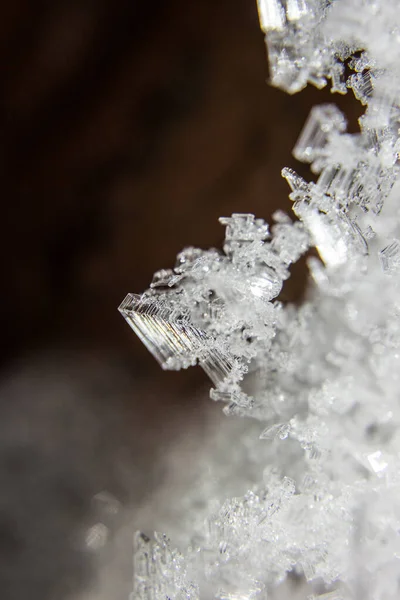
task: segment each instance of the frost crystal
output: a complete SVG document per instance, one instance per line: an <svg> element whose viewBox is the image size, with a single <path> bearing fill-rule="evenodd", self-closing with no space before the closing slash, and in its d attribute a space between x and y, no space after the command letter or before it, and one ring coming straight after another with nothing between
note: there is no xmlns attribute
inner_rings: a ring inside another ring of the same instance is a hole
<svg viewBox="0 0 400 600"><path fill-rule="evenodd" d="M165 537L157 535L153 543L140 533L136 538L134 598L140 600L214 598L221 600L263 599L292 572L320 586L312 598L324 600L393 600L400 597L399 569L400 549L400 406L397 398L400 382L400 214L397 202L399 192L400 58L400 13L397 0L258 0L261 26L266 35L272 83L293 94L310 83L320 88L330 82L332 92L346 93L349 88L366 108L357 134L346 133L346 118L332 103L314 107L293 150L296 159L308 163L318 179L310 184L289 168L281 171L288 183L296 221L278 211L270 231L267 223L249 214L237 214L219 220L226 229L223 251L186 248L178 257L175 269L156 272L149 290L140 296L129 294L119 310L164 369L180 369L199 363L212 380L211 399L225 402L224 412L253 418L259 430L247 424L242 430L242 460L232 459L232 477L252 488L245 494L226 499L230 485L218 481L200 488L183 503L193 527L184 549L172 551ZM310 280L307 299L300 307L284 306L277 300L290 268L310 247L315 247L320 258L309 258ZM258 471L258 485L245 477L254 470Z"/></svg>

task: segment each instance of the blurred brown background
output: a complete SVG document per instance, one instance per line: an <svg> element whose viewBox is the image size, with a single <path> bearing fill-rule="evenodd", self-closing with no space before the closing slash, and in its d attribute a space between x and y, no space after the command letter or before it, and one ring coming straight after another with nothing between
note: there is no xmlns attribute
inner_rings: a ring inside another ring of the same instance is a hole
<svg viewBox="0 0 400 600"><path fill-rule="evenodd" d="M29 592L30 600L60 598L87 584L89 558L84 560L70 534L92 520L91 496L102 489L112 490L122 503L134 503L157 485L159 457L182 428L201 425L202 415L197 390L208 388L204 377L196 368L184 373L163 373L118 314L117 307L128 291L139 292L147 287L155 270L173 265L176 253L185 245L205 247L220 245L224 232L216 220L233 212L252 212L267 219L276 208L290 209L285 182L279 177L282 166L295 166L290 152L312 104L330 100L329 93L308 90L293 98L267 85L267 61L254 0L157 0L140 2L136 0L15 0L3 2L0 10L1 150L1 190L2 194L1 245L2 276L1 345L2 390L0 407L2 455L0 472L3 500L0 509L1 598L19 600ZM299 274L288 287L288 299L301 289L302 278Z"/></svg>
<svg viewBox="0 0 400 600"><path fill-rule="evenodd" d="M47 341L130 353L147 360L115 310L127 291L140 291L147 287L154 270L172 265L177 252L185 245L209 246L221 243L223 231L216 218L236 211L253 212L266 218L278 206L288 206L286 184L280 179L280 169L290 161L290 151L298 132L317 93L292 98L266 85L267 62L255 4L252 0L195 0L190 3L174 0L139 2L135 0L75 0L50 2L17 0L4 3L1 10L2 154L2 180L3 212L1 237L3 269L2 352L4 361Z"/></svg>

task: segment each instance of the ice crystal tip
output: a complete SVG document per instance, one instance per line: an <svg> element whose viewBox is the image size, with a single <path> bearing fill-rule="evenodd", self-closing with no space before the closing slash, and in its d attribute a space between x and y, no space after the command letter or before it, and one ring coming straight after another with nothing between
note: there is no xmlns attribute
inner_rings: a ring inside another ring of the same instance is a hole
<svg viewBox="0 0 400 600"><path fill-rule="evenodd" d="M311 111L303 130L293 150L294 157L303 162L313 162L326 152L326 147L330 137L334 132L342 133L346 130L347 124L346 118L336 106L332 104L326 104L315 106Z"/></svg>
<svg viewBox="0 0 400 600"><path fill-rule="evenodd" d="M310 9L309 3L305 0L288 0L284 1L280 0L257 0L261 29L266 33L275 30L282 30L289 23L294 23L309 13Z"/></svg>
<svg viewBox="0 0 400 600"><path fill-rule="evenodd" d="M254 214L247 214L235 213L230 217L222 217L219 219L220 223L226 227L225 240L244 241L248 241L263 240L268 237L269 229L267 224L261 219L255 219Z"/></svg>
<svg viewBox="0 0 400 600"><path fill-rule="evenodd" d="M309 164L316 182L307 182L291 168L283 169L296 221L278 210L271 226L251 214L237 214L219 219L226 229L223 250L186 248L178 255L175 267L157 271L148 290L141 295L129 294L118 309L163 368L177 369L199 364L213 381L210 399L223 402L225 414L244 416L240 440L228 435L219 452L205 444L205 471L183 498L175 499L181 519L192 529L178 553L164 537L156 535L153 542L141 534L136 536L134 598L140 600L197 600L200 596L228 600L265 600L290 572L318 585L312 600L397 600L400 596L397 559L400 555L399 516L400 409L398 404L400 341L400 257L399 166L400 14L397 0L258 0L261 27L266 34L271 82L292 94L310 83L320 88L330 81L332 91L343 93L350 89L365 108L358 133L348 133L346 118L332 103L313 107L293 151L296 159ZM292 266L311 246L320 255L308 257L310 280L305 298L299 306L280 303L279 294ZM218 476L208 471L214 464ZM227 455L233 464L226 468Z"/></svg>

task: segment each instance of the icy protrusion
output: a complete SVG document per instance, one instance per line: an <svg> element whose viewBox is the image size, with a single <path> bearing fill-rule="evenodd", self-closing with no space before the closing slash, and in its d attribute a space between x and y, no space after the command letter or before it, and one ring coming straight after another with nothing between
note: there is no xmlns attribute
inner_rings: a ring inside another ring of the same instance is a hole
<svg viewBox="0 0 400 600"><path fill-rule="evenodd" d="M265 32L276 29L282 29L285 24L285 11L281 0L257 0L261 29Z"/></svg>
<svg viewBox="0 0 400 600"><path fill-rule="evenodd" d="M179 298L162 295L152 296L128 294L118 309L131 327L164 369L177 370L191 366L198 362L203 368L214 384L219 385L229 378L233 369L233 362L229 354L222 351L215 340L193 324L188 310L179 302Z"/></svg>
<svg viewBox="0 0 400 600"><path fill-rule="evenodd" d="M299 138L293 150L293 154L295 158L303 162L312 163L324 153L330 136L334 132L344 132L347 126L347 122L345 117L341 111L333 104L326 104L313 107Z"/></svg>
<svg viewBox="0 0 400 600"><path fill-rule="evenodd" d="M308 4L306 0L257 0L261 29L266 33L275 30L283 30L288 23L294 23L298 21L304 16L306 16L309 9Z"/></svg>
<svg viewBox="0 0 400 600"><path fill-rule="evenodd" d="M200 364L221 393L234 393L230 405L240 406L240 383L250 364L275 335L277 312L271 302L280 293L283 282L289 275L288 267L309 247L309 235L302 225L281 217L273 227L272 236L266 223L250 214L235 214L231 217L219 219L226 228L224 253L188 248L178 256L176 268L157 272L149 291L141 295L129 294L119 308L122 315L164 369L178 369Z"/></svg>
<svg viewBox="0 0 400 600"><path fill-rule="evenodd" d="M194 356L199 345L205 336L204 332L194 327L190 320L188 314L179 314L179 307L169 302L165 297L139 296L135 294L128 294L118 309L130 326L158 361L163 368L184 368L196 362Z"/></svg>
<svg viewBox="0 0 400 600"><path fill-rule="evenodd" d="M269 226L261 219L255 219L254 215L248 214L235 213L230 217L220 217L219 222L226 227L225 239L226 243L224 249L227 254L230 250L230 244L235 243L261 241L265 240L269 235Z"/></svg>
<svg viewBox="0 0 400 600"><path fill-rule="evenodd" d="M373 89L374 88L373 84L374 76L370 70L366 70L361 73L356 73L350 76L348 83L348 87L352 88L355 96L363 105L367 105L372 95Z"/></svg>
<svg viewBox="0 0 400 600"><path fill-rule="evenodd" d="M331 3L324 0L259 0L260 21L262 29L267 33L266 40L269 60L271 83L290 93L296 93L306 86L308 82L319 88L324 87L328 79L332 79L332 91L346 93L346 86L344 78L344 62L356 48L337 42L333 42L323 34L323 25L331 8Z"/></svg>

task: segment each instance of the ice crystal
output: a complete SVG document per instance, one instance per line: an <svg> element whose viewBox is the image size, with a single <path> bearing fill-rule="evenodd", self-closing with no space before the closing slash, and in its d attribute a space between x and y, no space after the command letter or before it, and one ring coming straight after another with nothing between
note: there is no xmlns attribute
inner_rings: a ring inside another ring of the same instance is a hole
<svg viewBox="0 0 400 600"><path fill-rule="evenodd" d="M219 219L226 228L223 251L187 248L179 255L174 269L157 272L148 291L140 296L129 294L119 310L164 369L180 369L199 363L212 380L211 399L225 402L225 413L251 417L261 424L257 435L252 427L243 430L242 449L244 460L231 476L246 481L244 463L259 469L259 482L243 495L224 500L225 483L195 490L185 505L194 527L186 550L171 550L166 539L158 535L153 543L139 533L136 539L134 598L139 600L212 598L223 600L263 599L293 571L321 587L312 598L331 600L393 600L400 596L399 570L400 548L400 406L397 398L400 382L400 256L399 171L400 13L396 0L258 0L261 27L266 34L271 82L292 94L310 83L320 88L330 82L332 92L346 93L349 88L366 108L357 134L346 133L346 118L332 103L314 107L293 150L296 159L308 163L318 179L310 184L289 168L281 171L288 183L296 221L278 211L270 231L267 223L247 213ZM320 256L309 258L310 281L306 301L299 307L281 304L277 299L291 266L312 246Z"/></svg>

